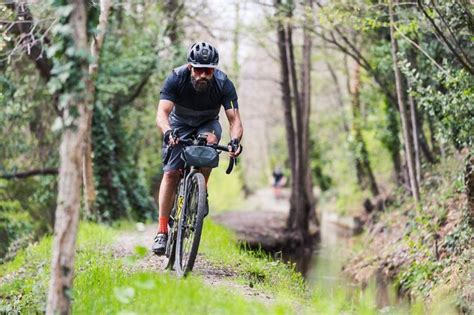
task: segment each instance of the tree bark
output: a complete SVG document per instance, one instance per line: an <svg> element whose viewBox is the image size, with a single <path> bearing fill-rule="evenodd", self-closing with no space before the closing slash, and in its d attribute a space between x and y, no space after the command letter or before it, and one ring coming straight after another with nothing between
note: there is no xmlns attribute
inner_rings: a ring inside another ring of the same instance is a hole
<svg viewBox="0 0 474 315"><path fill-rule="evenodd" d="M419 204L419 192L415 172L415 164L413 156L413 148L411 139L409 132L410 125L409 116L407 115L405 106L401 72L398 66L398 44L396 39L394 36L394 26L395 20L392 0L389 0L390 35L391 39L391 49L393 64L399 109L401 118L404 138L404 143L408 169L411 192L414 198L415 203Z"/></svg>
<svg viewBox="0 0 474 315"><path fill-rule="evenodd" d="M369 188L371 192L375 197L380 193L372 169L369 158L369 156L365 141L362 134L362 123L360 97L360 66L358 63L354 63L350 77L350 92L352 100L352 104L353 122L352 126L353 140L352 146L353 146L357 177L359 184L363 190Z"/></svg>
<svg viewBox="0 0 474 315"><path fill-rule="evenodd" d="M165 0L164 3L164 10L166 14L167 18L167 22L166 26L165 33L170 40L173 48L177 48L177 43L181 43L183 31L181 22L183 18L183 14L184 2L181 0Z"/></svg>
<svg viewBox="0 0 474 315"><path fill-rule="evenodd" d="M430 132L430 141L432 150L436 156L441 155L441 149L439 144L436 138L436 133L434 123L432 116L428 114L427 116L429 132Z"/></svg>
<svg viewBox="0 0 474 315"><path fill-rule="evenodd" d="M28 171L22 172L17 172L9 174L2 174L1 173L0 178L7 179L22 179L27 178L32 176L43 175L57 175L58 173L58 169L56 168L47 168L45 169L36 169Z"/></svg>
<svg viewBox="0 0 474 315"><path fill-rule="evenodd" d="M330 73L332 79L334 83L336 89L335 92L337 97L336 98L336 102L339 107L340 107L341 111L341 115L342 125L345 132L349 135L350 131L346 118L344 114L344 107L343 96L341 88L335 71L329 62L326 62L326 65Z"/></svg>
<svg viewBox="0 0 474 315"><path fill-rule="evenodd" d="M416 114L417 124L417 129L419 132L419 140L420 148L425 158L428 162L432 164L436 163L436 158L435 160L434 154L431 150L428 144L426 135L423 129L423 125L422 114L421 116L418 110Z"/></svg>
<svg viewBox="0 0 474 315"><path fill-rule="evenodd" d="M319 224L316 214L315 207L317 201L313 193L313 185L310 164L310 155L311 149L310 132L311 100L312 83L311 76L312 62L311 64L312 42L312 36L307 27L303 27L303 47L302 56L301 77L302 86L300 100L301 98L302 106L301 149L303 153L302 157L301 170L303 187L305 187L306 192L305 201L308 213L306 220L310 224ZM307 0L304 2L305 8L305 25L312 25L313 9L313 0Z"/></svg>
<svg viewBox="0 0 474 315"><path fill-rule="evenodd" d="M277 31L279 52L280 56L282 96L285 117L286 137L288 144L292 178L291 186L290 209L287 226L290 237L289 247L297 247L309 239L310 233L310 222L317 226L317 220L314 211L315 200L312 191L311 175L309 171L309 123L311 84L310 74L311 68L311 39L308 31L304 29L303 62L301 76L301 95L299 89L294 52L291 18L294 7L292 0L282 5L281 0L275 0L274 4L277 11ZM307 0L305 4L306 8L312 9L312 1ZM307 14L306 19L310 18L312 14Z"/></svg>
<svg viewBox="0 0 474 315"><path fill-rule="evenodd" d="M471 227L474 227L474 151L468 155L466 159L465 178L466 192L467 198L469 223Z"/></svg>
<svg viewBox="0 0 474 315"><path fill-rule="evenodd" d="M41 34L41 36L37 36L36 32L38 32L39 27L29 9L27 1L6 1L6 7L14 11L16 16L15 21L11 22L1 21L0 26L3 26L10 33L20 37L19 38L18 45L22 47L31 61L33 61L39 72L41 77L47 81L51 78L52 61L47 56L46 52L47 50L44 44L50 42L46 34Z"/></svg>
<svg viewBox="0 0 474 315"><path fill-rule="evenodd" d="M87 132L83 147L83 177L85 201L86 212L90 217L94 211L93 209L96 198L96 192L94 180L92 153L92 143L91 138L92 120L94 103L96 101L94 96L94 99L90 105L86 108L87 124ZM108 25L108 19L111 6L111 0L100 0L100 13L99 18L98 33L96 37L92 39L90 50L91 50L92 62L89 66L89 74L93 79L97 76L99 65L100 53L105 37ZM89 85L89 95L96 95L94 85Z"/></svg>
<svg viewBox="0 0 474 315"><path fill-rule="evenodd" d="M278 46L280 61L280 65L281 79L280 83L281 87L282 101L286 134L286 138L291 169L291 173L295 174L295 150L293 138L294 132L295 134L292 110L291 96L290 79L286 46L286 42L285 27L283 23L283 17L281 13L282 7L281 0L274 0L274 3L277 10L277 30Z"/></svg>
<svg viewBox="0 0 474 315"><path fill-rule="evenodd" d="M58 197L55 221L50 284L46 310L46 314L70 314L71 310L72 287L73 279L76 238L79 220L79 213L81 197L82 155L83 144L87 133L87 107L91 100L87 92L92 84L91 80L87 75L87 64L85 58L80 61L73 59L73 62L80 62L79 68L83 75L81 79L72 88L71 92L73 96L70 103L66 107L63 113L63 122L73 120L73 126L66 126L62 135L60 147L60 161L58 191ZM72 37L76 50L87 51L87 26L86 1L80 0L74 0L70 2L74 7L70 17L70 25L74 31ZM80 85L86 86L86 92L79 90Z"/></svg>
<svg viewBox="0 0 474 315"><path fill-rule="evenodd" d="M421 180L421 164L420 151L419 136L419 132L417 123L416 108L416 104L413 96L408 93L408 100L409 104L411 121L412 131L412 136L414 152L415 166L415 177L417 186L419 187Z"/></svg>

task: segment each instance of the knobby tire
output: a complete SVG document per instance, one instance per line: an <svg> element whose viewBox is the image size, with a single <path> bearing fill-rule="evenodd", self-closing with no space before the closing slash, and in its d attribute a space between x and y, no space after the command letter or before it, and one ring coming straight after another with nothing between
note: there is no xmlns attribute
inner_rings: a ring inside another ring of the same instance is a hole
<svg viewBox="0 0 474 315"><path fill-rule="evenodd" d="M200 173L195 173L190 180L190 184L186 193L186 198L185 207L183 210L179 219L178 228L178 233L176 245L176 256L175 267L176 271L179 276L186 276L193 268L197 254L203 226L204 215L206 211L207 204L206 200L207 198L205 181L204 176ZM193 225L193 230L189 228Z"/></svg>

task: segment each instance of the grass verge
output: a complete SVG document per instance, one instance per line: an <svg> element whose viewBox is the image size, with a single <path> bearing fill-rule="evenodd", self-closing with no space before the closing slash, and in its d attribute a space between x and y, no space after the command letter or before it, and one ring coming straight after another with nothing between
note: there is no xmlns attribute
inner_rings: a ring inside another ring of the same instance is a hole
<svg viewBox="0 0 474 315"><path fill-rule="evenodd" d="M186 314L191 312L201 314L217 313L234 314L281 314L289 312L289 307L278 305L271 306L255 301L250 301L227 288L205 286L201 279L193 276L185 279L178 279L174 275L146 272L126 272L125 261L114 258L110 246L118 231L104 226L82 222L79 233L73 293L73 314L80 314L150 314L154 313L167 314ZM42 241L29 247L23 251L12 261L0 267L2 278L0 282L0 313L27 314L44 312L49 276L51 237L44 237Z"/></svg>

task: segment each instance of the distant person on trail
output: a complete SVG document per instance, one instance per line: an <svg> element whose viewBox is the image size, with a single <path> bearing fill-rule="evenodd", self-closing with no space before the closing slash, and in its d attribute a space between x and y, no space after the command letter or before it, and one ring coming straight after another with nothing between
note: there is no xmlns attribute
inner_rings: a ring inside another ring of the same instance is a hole
<svg viewBox="0 0 474 315"><path fill-rule="evenodd" d="M218 69L219 55L217 49L205 42L197 42L191 46L187 56L187 63L173 70L165 81L161 90L156 119L157 125L163 134L163 157L168 145L173 147L170 158L164 168L164 174L161 182L159 194L159 215L158 230L151 250L158 255L164 255L168 236L168 223L174 200L175 191L180 178L180 170L184 169L184 162L179 157L185 145L179 143L179 138L188 139L199 134L207 134L207 144L215 144L220 141L222 129L217 117L221 106L225 108L225 113L230 125L229 156L236 157L242 152L240 143L243 133L243 129L238 108L238 97L234 86L225 73ZM200 168L207 182L211 169Z"/></svg>
<svg viewBox="0 0 474 315"><path fill-rule="evenodd" d="M279 199L282 197L281 192L281 187L282 187L286 184L286 180L280 167L276 167L273 172L272 175L272 179L273 194L275 198L275 199Z"/></svg>

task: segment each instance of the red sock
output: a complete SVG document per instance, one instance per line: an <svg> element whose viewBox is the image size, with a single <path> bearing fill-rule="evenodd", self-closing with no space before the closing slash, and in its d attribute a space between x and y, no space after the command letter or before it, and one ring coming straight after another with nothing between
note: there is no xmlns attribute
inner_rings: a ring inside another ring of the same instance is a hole
<svg viewBox="0 0 474 315"><path fill-rule="evenodd" d="M169 217L160 216L159 218L159 222L158 233L163 233L167 234L168 232L168 225Z"/></svg>

